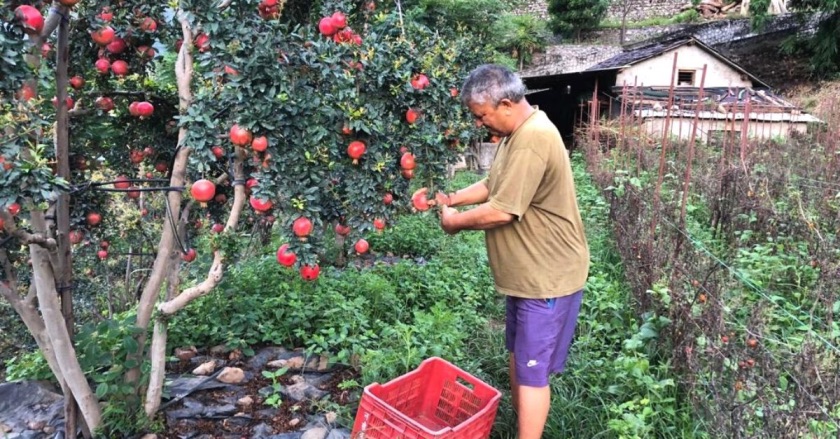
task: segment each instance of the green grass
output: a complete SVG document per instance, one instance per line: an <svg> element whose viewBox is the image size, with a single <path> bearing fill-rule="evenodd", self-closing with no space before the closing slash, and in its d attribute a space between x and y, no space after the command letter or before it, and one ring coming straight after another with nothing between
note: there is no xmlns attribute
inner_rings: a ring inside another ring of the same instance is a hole
<svg viewBox="0 0 840 439"><path fill-rule="evenodd" d="M628 21L625 26L629 29L634 29L658 26L662 26L687 23L695 23L701 20L700 14L695 10L691 9L672 16L651 17L638 21ZM621 29L621 20L604 20L598 25L602 29Z"/></svg>

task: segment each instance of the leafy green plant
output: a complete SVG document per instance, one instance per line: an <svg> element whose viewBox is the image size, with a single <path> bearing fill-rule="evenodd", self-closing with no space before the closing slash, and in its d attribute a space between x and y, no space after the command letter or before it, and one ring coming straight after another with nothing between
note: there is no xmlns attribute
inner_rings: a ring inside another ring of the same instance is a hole
<svg viewBox="0 0 840 439"><path fill-rule="evenodd" d="M262 376L271 380L272 381L270 393L265 397L264 403L269 406L276 408L280 407L282 404L282 396L280 392L282 388L282 383L279 382L279 378L288 372L287 366L274 371L262 370Z"/></svg>

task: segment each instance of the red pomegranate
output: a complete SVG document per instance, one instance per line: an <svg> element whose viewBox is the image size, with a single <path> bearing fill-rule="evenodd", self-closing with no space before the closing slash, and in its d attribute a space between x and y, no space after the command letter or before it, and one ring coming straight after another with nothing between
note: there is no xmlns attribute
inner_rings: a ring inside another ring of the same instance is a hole
<svg viewBox="0 0 840 439"><path fill-rule="evenodd" d="M96 226L100 224L102 218L100 214L95 212L91 212L86 215L86 222L90 227Z"/></svg>
<svg viewBox="0 0 840 439"><path fill-rule="evenodd" d="M129 188L131 184L126 176L122 175L121 175L115 178L115 180L114 187L118 189L125 189Z"/></svg>
<svg viewBox="0 0 840 439"><path fill-rule="evenodd" d="M401 157L400 161L400 165L403 170L412 170L416 168L416 163L415 156L411 153L406 151Z"/></svg>
<svg viewBox="0 0 840 439"><path fill-rule="evenodd" d="M315 264L311 266L308 264L301 266L300 273L303 279L309 281L316 280L318 277L320 272L320 268L318 264Z"/></svg>
<svg viewBox="0 0 840 439"><path fill-rule="evenodd" d="M354 248L358 255L359 254L363 254L367 252L369 248L369 243L364 239L360 239L355 243Z"/></svg>
<svg viewBox="0 0 840 439"><path fill-rule="evenodd" d="M268 139L264 136L255 137L251 143L252 150L259 152L263 152L267 149L268 145Z"/></svg>
<svg viewBox="0 0 840 439"><path fill-rule="evenodd" d="M386 192L383 196L383 203L386 205L388 205L392 204L393 200L393 196L390 192Z"/></svg>
<svg viewBox="0 0 840 439"><path fill-rule="evenodd" d="M25 33L32 35L37 35L41 33L44 25L44 18L38 9L32 6L26 5L20 5L15 10L15 17L23 28Z"/></svg>
<svg viewBox="0 0 840 439"><path fill-rule="evenodd" d="M95 43L101 46L105 46L109 44L115 38L115 33L113 29L109 26L105 26L92 32L91 35L92 38Z"/></svg>
<svg viewBox="0 0 840 439"><path fill-rule="evenodd" d="M129 69L128 64L122 60L118 60L111 63L111 70L115 75L120 76L127 76Z"/></svg>
<svg viewBox="0 0 840 439"><path fill-rule="evenodd" d="M349 226L339 223L337 223L335 227L335 233L341 236L346 236L350 234L351 229Z"/></svg>
<svg viewBox="0 0 840 439"><path fill-rule="evenodd" d="M360 141L354 141L349 144L347 149L347 153L352 159L354 165L357 165L359 160L366 150L366 147L364 143Z"/></svg>
<svg viewBox="0 0 840 439"><path fill-rule="evenodd" d="M189 248L185 253L182 253L182 259L186 262L191 262L195 260L197 255L197 251L193 248Z"/></svg>
<svg viewBox="0 0 840 439"><path fill-rule="evenodd" d="M231 142L235 145L242 147L248 146L252 141L252 135L250 131L246 129L241 127L237 124L235 124L231 127L229 135Z"/></svg>
<svg viewBox="0 0 840 439"><path fill-rule="evenodd" d="M284 244L279 247L277 251L276 256L278 263L286 267L290 267L294 265L297 259L296 254L289 250L289 244Z"/></svg>
<svg viewBox="0 0 840 439"><path fill-rule="evenodd" d="M252 208L258 212L266 212L272 209L273 204L270 200L262 199L251 196L249 202Z"/></svg>
<svg viewBox="0 0 840 439"><path fill-rule="evenodd" d="M409 108L406 112L405 116L406 120L409 124L414 124L417 120L419 117L420 113L416 110L412 108Z"/></svg>
<svg viewBox="0 0 840 439"><path fill-rule="evenodd" d="M386 223L384 219L379 218L375 218L373 222L373 224L374 228L378 231L382 231L386 227Z"/></svg>
<svg viewBox="0 0 840 439"><path fill-rule="evenodd" d="M430 83L427 76L423 74L418 74L413 76L410 82L412 87L416 90L422 90L431 84Z"/></svg>
<svg viewBox="0 0 840 439"><path fill-rule="evenodd" d="M299 217L294 221L293 226L293 231L295 235L299 238L303 240L310 234L313 228L312 222L308 218L304 217Z"/></svg>
<svg viewBox="0 0 840 439"><path fill-rule="evenodd" d="M206 203L213 199L215 195L216 187L214 183L204 178L193 183L190 189L190 193L195 200L200 202L202 206L206 206Z"/></svg>

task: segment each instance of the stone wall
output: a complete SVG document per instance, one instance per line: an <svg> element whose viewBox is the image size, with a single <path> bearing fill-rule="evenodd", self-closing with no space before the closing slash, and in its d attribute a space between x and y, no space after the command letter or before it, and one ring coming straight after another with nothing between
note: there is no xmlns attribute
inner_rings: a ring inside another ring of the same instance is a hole
<svg viewBox="0 0 840 439"><path fill-rule="evenodd" d="M691 2L687 0L613 0L610 4L605 18L610 21L620 22L622 18L622 14L626 6L628 22L639 21L654 17L669 17L677 14L684 5Z"/></svg>
<svg viewBox="0 0 840 439"><path fill-rule="evenodd" d="M528 77L549 75L570 72L582 71L591 66L621 53L622 49L619 45L595 45L587 44L583 45L563 44L563 45L548 46L545 53L535 55L532 66L525 69L520 72L521 77Z"/></svg>
<svg viewBox="0 0 840 439"><path fill-rule="evenodd" d="M627 15L628 21L638 21L653 17L671 16L678 12L683 5L689 3L689 0L627 0ZM547 8L548 0L522 0L522 3L516 13L521 14L531 14L536 15L544 19L548 18ZM622 0L614 0L611 3L606 15L606 19L613 21L620 21L624 7Z"/></svg>
<svg viewBox="0 0 840 439"><path fill-rule="evenodd" d="M514 13L521 15L528 14L535 15L543 19L547 19L548 17L547 7L548 1L546 0L521 0L521 6Z"/></svg>

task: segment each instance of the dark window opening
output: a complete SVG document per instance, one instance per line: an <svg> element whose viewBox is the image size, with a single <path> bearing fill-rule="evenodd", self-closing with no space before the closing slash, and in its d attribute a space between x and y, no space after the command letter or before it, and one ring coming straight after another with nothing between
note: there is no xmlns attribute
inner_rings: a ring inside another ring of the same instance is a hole
<svg viewBox="0 0 840 439"><path fill-rule="evenodd" d="M680 70L678 73L678 77L677 84L681 85L694 86L695 71L693 70Z"/></svg>

